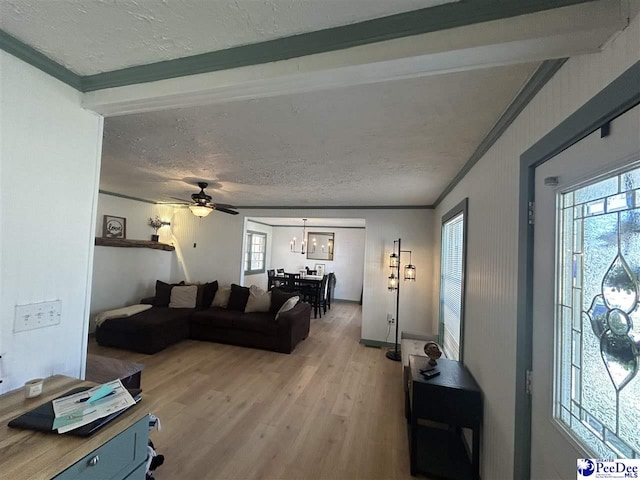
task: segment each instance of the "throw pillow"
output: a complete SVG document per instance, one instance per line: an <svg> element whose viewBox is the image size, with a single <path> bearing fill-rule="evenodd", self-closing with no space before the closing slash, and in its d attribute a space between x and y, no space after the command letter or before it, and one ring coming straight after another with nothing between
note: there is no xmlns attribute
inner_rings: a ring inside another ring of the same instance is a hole
<svg viewBox="0 0 640 480"><path fill-rule="evenodd" d="M188 286L174 286L171 291L169 308L195 308L198 289L197 285L190 285Z"/></svg>
<svg viewBox="0 0 640 480"><path fill-rule="evenodd" d="M282 306L278 311L275 317L275 320L279 320L278 319L282 312L283 313L295 307L299 300L299 296L294 296L285 301L285 302Z"/></svg>
<svg viewBox="0 0 640 480"><path fill-rule="evenodd" d="M210 283L205 283L202 287L202 296L201 303L198 304L198 306L203 307L209 307L213 300L218 289L218 284L217 280Z"/></svg>
<svg viewBox="0 0 640 480"><path fill-rule="evenodd" d="M231 293L227 307L230 310L244 312L247 302L249 297L250 291L248 287L243 287L232 283L231 288Z"/></svg>
<svg viewBox="0 0 640 480"><path fill-rule="evenodd" d="M287 292L276 287L271 290L272 294L271 299L271 303L270 312L277 313L285 302L291 297L295 296L295 293Z"/></svg>
<svg viewBox="0 0 640 480"><path fill-rule="evenodd" d="M257 312L269 312L271 304L271 292L267 292L256 286L252 285L249 290L250 292L244 312L246 313Z"/></svg>
<svg viewBox="0 0 640 480"><path fill-rule="evenodd" d="M213 300L211 304L211 307L227 308L231 292L231 287L220 287L216 292Z"/></svg>
<svg viewBox="0 0 640 480"><path fill-rule="evenodd" d="M156 282L154 302L153 305L160 307L168 307L170 300L171 292L173 285L157 280Z"/></svg>

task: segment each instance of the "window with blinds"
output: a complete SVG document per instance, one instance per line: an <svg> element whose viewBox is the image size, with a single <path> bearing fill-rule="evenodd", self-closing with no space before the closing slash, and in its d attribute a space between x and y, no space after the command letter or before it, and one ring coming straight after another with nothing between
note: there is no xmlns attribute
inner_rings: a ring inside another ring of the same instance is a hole
<svg viewBox="0 0 640 480"><path fill-rule="evenodd" d="M466 253L465 249L466 199L458 208L453 210L443 217L441 255L441 274L439 320L439 331L440 343L447 358L461 360L462 355L461 348L461 341L464 310L464 274Z"/></svg>
<svg viewBox="0 0 640 480"><path fill-rule="evenodd" d="M248 231L246 235L246 246L244 264L245 274L250 274L265 273L266 242L266 233Z"/></svg>

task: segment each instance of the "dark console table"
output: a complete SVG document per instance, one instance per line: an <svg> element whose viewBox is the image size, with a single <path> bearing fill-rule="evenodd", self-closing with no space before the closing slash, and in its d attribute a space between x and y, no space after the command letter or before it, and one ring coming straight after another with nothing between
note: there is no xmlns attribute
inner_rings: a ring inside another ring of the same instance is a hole
<svg viewBox="0 0 640 480"><path fill-rule="evenodd" d="M431 476L454 479L479 479L480 428L483 416L481 391L477 383L464 365L457 361L440 359L436 368L441 374L426 381L419 371L427 367L428 358L410 354L409 361L411 377L409 381L410 439L411 474L423 473ZM460 427L472 429L473 436L472 447L472 459L470 463L462 438ZM418 423L419 418L448 425L448 428L427 427Z"/></svg>

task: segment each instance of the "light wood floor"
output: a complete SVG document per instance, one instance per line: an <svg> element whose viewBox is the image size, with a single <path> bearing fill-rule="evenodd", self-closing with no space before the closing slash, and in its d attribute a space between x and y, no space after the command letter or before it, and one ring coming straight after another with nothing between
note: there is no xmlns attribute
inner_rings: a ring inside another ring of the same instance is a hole
<svg viewBox="0 0 640 480"><path fill-rule="evenodd" d="M386 359L383 350L360 346L361 306L349 303L334 303L330 312L321 319L311 319L311 335L290 355L200 341L186 341L151 356L98 346L92 339L89 346L90 353L145 363L142 377L143 403L162 420L162 431L151 433L158 452L166 456L166 462L154 475L157 480L180 479L410 479L408 447L400 364Z"/></svg>

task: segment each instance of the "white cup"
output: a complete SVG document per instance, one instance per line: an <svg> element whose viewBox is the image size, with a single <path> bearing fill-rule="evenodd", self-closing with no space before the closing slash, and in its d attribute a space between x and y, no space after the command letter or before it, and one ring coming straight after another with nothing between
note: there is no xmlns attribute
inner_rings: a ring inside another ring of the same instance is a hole
<svg viewBox="0 0 640 480"><path fill-rule="evenodd" d="M25 384L25 394L26 398L33 398L38 396L42 393L43 387L43 381L44 380L41 378L29 380Z"/></svg>

